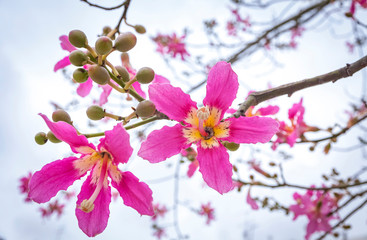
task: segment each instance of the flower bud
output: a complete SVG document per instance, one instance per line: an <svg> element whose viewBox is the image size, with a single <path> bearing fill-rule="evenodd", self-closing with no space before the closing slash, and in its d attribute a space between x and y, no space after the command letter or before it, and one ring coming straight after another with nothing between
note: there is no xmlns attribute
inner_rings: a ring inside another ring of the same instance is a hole
<svg viewBox="0 0 367 240"><path fill-rule="evenodd" d="M103 36L99 38L98 38L95 44L95 48L96 52L100 55L104 55L110 52L112 48L113 44L111 39L108 37Z"/></svg>
<svg viewBox="0 0 367 240"><path fill-rule="evenodd" d="M58 139L57 139L54 134L50 131L47 133L47 138L53 143L59 143L62 141Z"/></svg>
<svg viewBox="0 0 367 240"><path fill-rule="evenodd" d="M134 28L137 33L142 34L146 33L146 30L144 26L140 25L135 25Z"/></svg>
<svg viewBox="0 0 367 240"><path fill-rule="evenodd" d="M89 67L88 72L89 75L92 80L97 83L101 85L103 85L107 84L110 79L110 76L108 72L104 67L97 65L93 65Z"/></svg>
<svg viewBox="0 0 367 240"><path fill-rule="evenodd" d="M239 149L240 145L236 143L232 142L224 141L222 143L227 149L231 151L235 151Z"/></svg>
<svg viewBox="0 0 367 240"><path fill-rule="evenodd" d="M76 68L78 69L74 70L73 75L73 79L78 83L82 83L86 81L87 81L88 77L88 71L86 69L82 68Z"/></svg>
<svg viewBox="0 0 367 240"><path fill-rule="evenodd" d="M136 110L136 114L140 117L145 118L150 117L154 115L156 111L156 107L155 107L154 103L148 100L143 100L145 101L140 102L137 107Z"/></svg>
<svg viewBox="0 0 367 240"><path fill-rule="evenodd" d="M133 33L129 32L125 32L127 33L123 33L118 36L115 41L115 45L114 48L119 51L122 52L126 52L130 50L135 46L137 41L136 37Z"/></svg>
<svg viewBox="0 0 367 240"><path fill-rule="evenodd" d="M118 72L124 82L128 82L130 79L130 75L126 68L122 66L115 66L115 68Z"/></svg>
<svg viewBox="0 0 367 240"><path fill-rule="evenodd" d="M35 142L40 145L41 145L45 144L48 140L46 134L44 132L40 132L36 134L35 137Z"/></svg>
<svg viewBox="0 0 367 240"><path fill-rule="evenodd" d="M69 58L70 61L73 65L78 66L82 66L88 63L88 56L83 51L79 50L74 50L74 51L70 53Z"/></svg>
<svg viewBox="0 0 367 240"><path fill-rule="evenodd" d="M112 27L106 26L104 27L103 28L103 35L107 35L110 31L111 32L112 29L110 28Z"/></svg>
<svg viewBox="0 0 367 240"><path fill-rule="evenodd" d="M85 33L79 30L73 30L69 32L69 40L72 45L79 48L84 47L88 44L88 41L86 36Z"/></svg>
<svg viewBox="0 0 367 240"><path fill-rule="evenodd" d="M100 120L105 117L105 113L103 109L100 106L96 105L92 105L94 106L90 106L87 110L86 113L89 119L97 121L98 120Z"/></svg>
<svg viewBox="0 0 367 240"><path fill-rule="evenodd" d="M68 123L71 124L71 118L69 114L65 111L61 109L57 109L59 110L54 111L52 115L52 118L54 122L56 122L63 121Z"/></svg>
<svg viewBox="0 0 367 240"><path fill-rule="evenodd" d="M143 84L147 84L153 81L155 75L154 70L148 67L144 67L140 69L139 69L136 75L136 78L139 83Z"/></svg>

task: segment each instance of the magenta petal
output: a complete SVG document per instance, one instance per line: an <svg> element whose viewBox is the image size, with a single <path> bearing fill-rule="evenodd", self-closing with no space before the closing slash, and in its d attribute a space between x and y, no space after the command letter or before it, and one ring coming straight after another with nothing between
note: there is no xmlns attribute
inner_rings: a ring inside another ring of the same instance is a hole
<svg viewBox="0 0 367 240"><path fill-rule="evenodd" d="M123 200L125 205L131 207L135 210L142 215L146 215L153 216L154 212L152 203L153 199L152 196L152 192L148 185L144 182L140 182L138 178L130 172L121 172L121 178L120 182L116 182L112 179L112 185L119 193Z"/></svg>
<svg viewBox="0 0 367 240"><path fill-rule="evenodd" d="M138 155L139 156L147 160L152 163L157 163L162 161L170 157L179 153L183 149L184 149L190 146L187 143L187 139L183 137L183 127L181 124L177 124L172 127L165 126L159 130L155 130L149 134L147 138L141 145Z"/></svg>
<svg viewBox="0 0 367 240"><path fill-rule="evenodd" d="M192 177L199 166L199 164L196 158L195 160L190 163L188 167L187 175L190 179Z"/></svg>
<svg viewBox="0 0 367 240"><path fill-rule="evenodd" d="M38 203L43 203L49 201L53 197L61 190L66 190L76 180L81 178L85 174L80 174L78 169L74 168L73 162L79 158L74 157L70 157L64 159L55 161L50 163L46 165L39 171L35 172L30 181L29 186L29 197L34 201Z"/></svg>
<svg viewBox="0 0 367 240"><path fill-rule="evenodd" d="M247 196L246 201L251 207L253 210L258 210L259 208L259 207L255 200L251 197L250 193L250 189L249 188Z"/></svg>
<svg viewBox="0 0 367 240"><path fill-rule="evenodd" d="M278 106L274 106L270 105L268 106L263 108L259 108L258 111L259 112L261 116L273 115L277 113L278 113L279 109L279 107Z"/></svg>
<svg viewBox="0 0 367 240"><path fill-rule="evenodd" d="M229 155L226 150L224 146L220 145L219 147L207 148L198 147L198 152L197 159L199 162L199 169L202 174L204 180L209 186L217 191L221 194L225 193L231 190L233 186L232 175L232 165L229 161Z"/></svg>
<svg viewBox="0 0 367 240"><path fill-rule="evenodd" d="M54 67L54 72L58 71L57 70L65 68L67 66L71 65L71 63L69 59L69 56L67 56L65 57L56 63Z"/></svg>
<svg viewBox="0 0 367 240"><path fill-rule="evenodd" d="M77 208L75 212L78 220L78 224L80 228L84 233L90 237L93 237L103 232L107 225L110 213L109 209L109 205L111 201L111 190L110 186L102 187L102 188L94 202L94 208L91 212L87 213ZM78 196L77 205L78 207L82 202L82 201L91 197L97 185L91 183L91 173L81 187L81 191Z"/></svg>
<svg viewBox="0 0 367 240"><path fill-rule="evenodd" d="M204 105L216 107L222 110L222 117L227 110L231 105L236 96L239 85L238 80L236 73L232 69L230 63L224 62L218 62L210 71L208 77L206 89L206 96L203 101Z"/></svg>
<svg viewBox="0 0 367 240"><path fill-rule="evenodd" d="M101 86L103 90L100 96L99 105L101 106L108 102L108 98L111 93L112 89L113 88L109 85L101 85L100 88Z"/></svg>
<svg viewBox="0 0 367 240"><path fill-rule="evenodd" d="M105 138L101 139L100 138L100 142L99 149L104 148L112 155L113 159L113 163L117 165L119 163L127 163L133 151L133 149L130 145L130 136L122 126L121 124L117 124L112 130L108 131L105 132Z"/></svg>
<svg viewBox="0 0 367 240"><path fill-rule="evenodd" d="M63 49L67 51L71 52L75 50L77 50L70 42L68 38L68 36L64 35L63 35L59 37L60 42L61 40L60 44L62 48Z"/></svg>
<svg viewBox="0 0 367 240"><path fill-rule="evenodd" d="M151 101L155 104L157 109L165 114L170 118L177 121L183 121L187 117L189 112L190 112L191 108L197 108L196 102L192 101L189 95L184 93L181 89L177 87L173 87L172 85L168 84L151 84L149 87L149 96Z"/></svg>
<svg viewBox="0 0 367 240"><path fill-rule="evenodd" d="M279 129L279 125L277 121L271 118L265 117L260 117L257 116L253 117L249 117L231 118L226 121L230 121L229 129L230 129L229 137L224 140L237 143L257 143L259 142L264 143L269 142L272 137Z"/></svg>
<svg viewBox="0 0 367 240"><path fill-rule="evenodd" d="M138 82L134 82L132 85L135 90L138 94L144 98L146 98L146 94L145 93L141 88L141 84Z"/></svg>
<svg viewBox="0 0 367 240"><path fill-rule="evenodd" d="M303 117L305 110L305 109L302 104L303 103L303 99L301 98L300 102L298 103L293 104L292 108L288 110L288 116L290 120L296 120L295 122L299 124L302 122L303 122Z"/></svg>
<svg viewBox="0 0 367 240"><path fill-rule="evenodd" d="M78 134L75 128L69 124L65 122L60 121L58 122L52 122L48 119L46 115L40 113L39 115L43 118L49 128L56 137L56 138L69 144L73 152L78 153L90 153L92 149L95 149L94 145L88 142L87 138L83 135L78 135Z"/></svg>
<svg viewBox="0 0 367 240"><path fill-rule="evenodd" d="M89 95L90 92L93 86L93 82L91 78L87 78L89 79L85 82L80 84L79 85L77 89L77 94L82 97L84 97L88 95Z"/></svg>
<svg viewBox="0 0 367 240"><path fill-rule="evenodd" d="M169 84L170 82L168 79L160 75L158 75L156 74L152 82L152 84L154 83L159 84L157 83L162 84Z"/></svg>

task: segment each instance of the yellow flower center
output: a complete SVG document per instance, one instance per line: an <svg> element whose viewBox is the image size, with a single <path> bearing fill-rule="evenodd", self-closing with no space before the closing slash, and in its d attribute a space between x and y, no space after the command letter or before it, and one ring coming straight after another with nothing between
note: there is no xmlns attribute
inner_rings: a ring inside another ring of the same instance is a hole
<svg viewBox="0 0 367 240"><path fill-rule="evenodd" d="M219 147L219 140L229 136L229 128L230 122L228 121L220 122L221 110L214 107L208 107L206 106L199 109L192 108L184 121L189 124L183 130L184 137L186 138L188 143L200 143L201 147L206 148Z"/></svg>

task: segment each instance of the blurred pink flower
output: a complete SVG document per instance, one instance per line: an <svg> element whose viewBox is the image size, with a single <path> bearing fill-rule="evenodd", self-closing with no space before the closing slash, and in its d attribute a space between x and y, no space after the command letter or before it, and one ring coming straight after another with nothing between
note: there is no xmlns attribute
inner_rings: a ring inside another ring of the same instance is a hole
<svg viewBox="0 0 367 240"><path fill-rule="evenodd" d="M154 221L156 221L158 217L162 217L163 218L167 212L168 211L165 205L162 205L162 206L158 203L154 204L153 205L154 215L150 218Z"/></svg>
<svg viewBox="0 0 367 240"><path fill-rule="evenodd" d="M211 203L209 201L207 204L203 204L201 205L201 209L199 210L199 214L203 216L206 216L207 218L206 224L209 225L211 221L215 219L214 214L214 208L211 207Z"/></svg>
<svg viewBox="0 0 367 240"><path fill-rule="evenodd" d="M250 187L248 191L247 197L246 198L246 202L250 205L253 210L258 210L259 208L258 203L257 205L256 200L251 197L250 193L251 187Z"/></svg>
<svg viewBox="0 0 367 240"><path fill-rule="evenodd" d="M26 198L24 200L25 202L29 202L33 201L29 198L28 194L29 190L29 182L32 176L32 174L33 173L29 172L28 175L25 176L20 179L21 184L20 184L19 188L21 192L21 193L26 195Z"/></svg>
<svg viewBox="0 0 367 240"><path fill-rule="evenodd" d="M41 213L43 218L48 217L49 217L54 213L56 213L59 218L62 215L63 211L65 205L63 204L59 204L57 199L52 203L48 203L48 206L45 208L40 208Z"/></svg>
<svg viewBox="0 0 367 240"><path fill-rule="evenodd" d="M186 35L179 37L175 34L177 33L173 33L170 35L166 35L158 33L158 35L152 39L157 45L157 51L163 55L168 54L172 56L174 59L177 55L181 55L181 60L185 60L185 56L190 56L186 49L186 46L184 42Z"/></svg>

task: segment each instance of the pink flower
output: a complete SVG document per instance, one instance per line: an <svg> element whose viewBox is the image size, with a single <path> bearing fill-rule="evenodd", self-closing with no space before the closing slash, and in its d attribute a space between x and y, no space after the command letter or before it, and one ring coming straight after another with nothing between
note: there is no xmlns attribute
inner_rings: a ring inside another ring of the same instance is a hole
<svg viewBox="0 0 367 240"><path fill-rule="evenodd" d="M250 192L251 188L249 188L247 196L246 201L251 207L253 210L258 210L259 208L258 204L256 202L256 200L255 200L251 197Z"/></svg>
<svg viewBox="0 0 367 240"><path fill-rule="evenodd" d="M76 50L76 48L69 42L68 37L69 36L63 35L59 37L60 42L61 40L60 44L62 48L63 49L69 52ZM66 56L55 64L54 68L54 72L58 71L57 70L65 68L67 66L71 65L69 58L69 56Z"/></svg>
<svg viewBox="0 0 367 240"><path fill-rule="evenodd" d="M27 176L25 176L20 179L21 185L20 184L19 188L21 192L21 193L26 195L26 198L23 200L26 202L31 202L31 200L28 195L29 189L29 182L32 176L32 174L30 171Z"/></svg>
<svg viewBox="0 0 367 240"><path fill-rule="evenodd" d="M263 170L260 166L260 163L256 162L256 160L254 159L250 161L249 160L250 168L251 169L252 169L266 177L269 178L271 177L271 175Z"/></svg>
<svg viewBox="0 0 367 240"><path fill-rule="evenodd" d="M149 88L149 95L158 110L164 113L171 119L181 122L172 127L165 126L162 129L153 131L142 144L138 154L141 157L153 163L157 163L179 153L194 143L197 145L197 159L199 163L199 168L205 182L212 188L222 194L232 190L232 165L229 160L229 155L220 141L226 141L238 143L255 143L259 142L264 143L268 142L278 129L278 124L274 119L263 117L244 117L223 119L224 114L235 99L238 88L238 83L237 76L233 71L229 63L223 62L219 62L210 70L206 88L206 96L203 102L205 105L198 110L196 102L192 101L189 95L184 93L180 88L173 87L169 84L151 84Z"/></svg>
<svg viewBox="0 0 367 240"><path fill-rule="evenodd" d="M355 45L347 41L346 44L346 45L348 49L349 53L353 53L354 51L354 49Z"/></svg>
<svg viewBox="0 0 367 240"><path fill-rule="evenodd" d="M350 8L350 13L352 17L354 16L356 8L356 4L359 3L362 8L367 8L367 0L352 0L352 2Z"/></svg>
<svg viewBox="0 0 367 240"><path fill-rule="evenodd" d="M292 196L297 203L289 207L289 210L294 213L294 221L299 217L297 216L306 215L309 221L307 228L307 232L305 238L308 240L313 233L318 231L322 231L326 232L331 230L331 226L328 222L339 217L330 214L338 207L338 202L341 198L332 197L328 192L318 191L313 191L309 190L303 195L296 193Z"/></svg>
<svg viewBox="0 0 367 240"><path fill-rule="evenodd" d="M237 29L234 22L230 21L228 21L226 27L228 34L229 35L233 36L237 36Z"/></svg>
<svg viewBox="0 0 367 240"><path fill-rule="evenodd" d="M40 208L41 214L42 212L42 217L49 217L54 213L56 213L59 218L63 212L63 210L65 205L63 204L59 204L57 200L52 203L49 203L47 207L48 208Z"/></svg>
<svg viewBox="0 0 367 240"><path fill-rule="evenodd" d="M229 35L233 36L237 36L237 30L240 29L243 31L246 31L248 27L251 27L250 18L248 15L245 19L240 16L239 11L238 9L230 9L230 10L234 17L234 20L228 21L226 27L228 34Z"/></svg>
<svg viewBox="0 0 367 240"><path fill-rule="evenodd" d="M305 28L303 27L298 27L300 26L296 27L295 27L291 29L291 39L289 45L290 47L295 48L297 47L297 42L295 41L297 37L301 37L303 32L305 31Z"/></svg>
<svg viewBox="0 0 367 240"><path fill-rule="evenodd" d="M185 60L185 56L190 56L186 49L186 46L184 42L186 35L180 36L182 37L177 37L176 33L172 33L171 35L167 35L159 34L155 37L153 39L154 43L155 41L157 45L157 51L164 55L165 54L170 54L174 59L177 55L181 55L181 60Z"/></svg>
<svg viewBox="0 0 367 240"><path fill-rule="evenodd" d="M159 203L155 204L153 204L154 215L153 215L151 219L154 221L156 221L158 217L162 217L163 218L167 212L168 211L166 207L167 206L162 205L161 207Z"/></svg>
<svg viewBox="0 0 367 240"><path fill-rule="evenodd" d="M160 239L165 236L166 236L166 234L165 229L156 225L153 225L153 229L156 231L153 233L153 236L158 237L156 238Z"/></svg>
<svg viewBox="0 0 367 240"><path fill-rule="evenodd" d="M107 225L109 214L109 205L111 201L111 188L109 182L109 178L111 181L111 185L120 193L125 205L130 206L143 215L154 215L152 204L152 192L146 183L140 182L138 178L128 171L123 172L117 168L120 163L127 163L133 151L129 143L129 136L125 129L119 123L111 130L105 132L105 138L101 138L97 149L93 144L89 143L86 137L82 135L78 135L76 129L72 126L64 122L51 122L45 115L40 114L50 129L56 137L70 145L72 151L77 154L81 154L80 158L74 156L55 161L44 166L41 170L34 173L29 185L29 197L34 201L38 203L48 202L53 197L61 190L65 190L77 180L84 176L89 172L91 172L84 182L78 196L76 214L80 228L87 235L91 237L103 232Z"/></svg>
<svg viewBox="0 0 367 240"><path fill-rule="evenodd" d="M199 210L199 214L203 216L206 216L207 218L206 224L209 225L211 221L215 219L214 214L214 210L211 206L211 204L209 201L207 204L203 204L201 205L201 209Z"/></svg>

